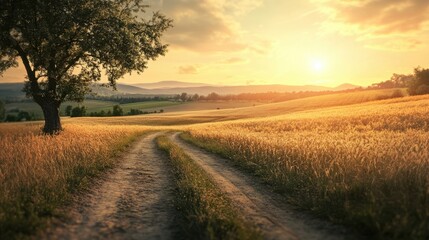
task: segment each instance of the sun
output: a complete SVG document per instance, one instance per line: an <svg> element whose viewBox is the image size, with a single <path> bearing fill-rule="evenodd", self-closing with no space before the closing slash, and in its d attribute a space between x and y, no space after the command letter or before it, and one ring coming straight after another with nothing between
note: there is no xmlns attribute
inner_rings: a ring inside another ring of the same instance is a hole
<svg viewBox="0 0 429 240"><path fill-rule="evenodd" d="M324 71L326 66L325 65L325 64L322 60L318 59L313 59L310 63L311 70L314 72L319 73L320 73Z"/></svg>

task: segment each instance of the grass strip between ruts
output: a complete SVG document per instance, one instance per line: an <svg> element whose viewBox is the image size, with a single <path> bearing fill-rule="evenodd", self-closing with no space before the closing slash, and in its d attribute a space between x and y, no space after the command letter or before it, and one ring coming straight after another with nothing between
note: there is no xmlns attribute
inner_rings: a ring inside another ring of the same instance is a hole
<svg viewBox="0 0 429 240"><path fill-rule="evenodd" d="M261 234L257 231L255 227L240 217L238 213L229 200L209 177L206 172L195 163L183 150L173 143L165 136L161 136L156 139L158 147L168 154L175 178L176 190L176 197L175 201L176 207L183 216L181 224L184 239L261 239Z"/></svg>

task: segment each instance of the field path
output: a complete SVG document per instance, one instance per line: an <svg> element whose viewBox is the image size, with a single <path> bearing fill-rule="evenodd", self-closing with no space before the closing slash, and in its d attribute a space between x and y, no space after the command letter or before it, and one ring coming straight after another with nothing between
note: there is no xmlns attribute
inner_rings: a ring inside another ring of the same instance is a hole
<svg viewBox="0 0 429 240"><path fill-rule="evenodd" d="M58 226L48 230L42 238L54 239L173 239L176 230L174 226L176 216L173 203L173 181L166 165L166 157L157 149L154 140L159 133L146 136L137 141L122 158L122 163L98 186L87 196L83 196L79 201L78 206L70 210L70 219L64 223L53 224Z"/></svg>
<svg viewBox="0 0 429 240"><path fill-rule="evenodd" d="M320 220L298 211L285 203L281 196L275 193L258 181L252 177L245 175L227 163L228 160L207 152L203 150L185 142L179 138L179 133L176 133L169 137L205 170L232 201L242 214L245 219L252 223L255 223L261 230L266 239L356 239L356 237L347 233L345 229Z"/></svg>

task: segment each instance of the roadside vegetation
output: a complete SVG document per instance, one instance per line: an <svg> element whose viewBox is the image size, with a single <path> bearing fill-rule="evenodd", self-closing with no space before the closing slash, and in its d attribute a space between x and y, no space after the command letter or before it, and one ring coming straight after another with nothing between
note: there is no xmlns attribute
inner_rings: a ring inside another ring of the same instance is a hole
<svg viewBox="0 0 429 240"><path fill-rule="evenodd" d="M189 132L182 137L199 146L228 158L236 164L257 176L282 193L289 202L335 222L351 226L375 238L392 239L427 239L429 235L429 179L427 174L429 170L429 95L380 101L352 106L292 113L288 115L230 122L197 125L188 128Z"/></svg>
<svg viewBox="0 0 429 240"><path fill-rule="evenodd" d="M175 203L177 208L183 216L183 221L180 225L184 232L184 239L261 239L260 233L255 230L254 226L250 225L244 221L223 193L213 182L208 176L184 151L174 144L165 136L157 137L157 143L160 149L164 150L169 156L171 164L176 180L176 199Z"/></svg>
<svg viewBox="0 0 429 240"><path fill-rule="evenodd" d="M71 202L73 195L88 188L93 180L102 173L116 165L117 161L116 155L121 151L134 139L143 133L146 129L142 127L124 126L113 126L99 125L95 126L72 124L65 124L65 130L59 135L50 136L40 134L40 125L18 124L6 124L0 126L0 239L13 239L32 234L47 223L50 218L64 214L59 208Z"/></svg>

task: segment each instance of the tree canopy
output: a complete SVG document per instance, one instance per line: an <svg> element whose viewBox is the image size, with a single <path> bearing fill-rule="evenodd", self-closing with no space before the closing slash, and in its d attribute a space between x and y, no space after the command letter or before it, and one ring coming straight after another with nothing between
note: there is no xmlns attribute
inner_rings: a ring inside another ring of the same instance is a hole
<svg viewBox="0 0 429 240"><path fill-rule="evenodd" d="M58 109L61 103L68 100L81 102L90 90L90 85L94 82L100 81L103 75L107 75L108 85L115 87L116 81L124 75L133 71L142 73L147 66L148 61L166 53L167 45L161 42L162 35L171 25L172 21L159 13L150 14L146 13L147 6L140 0L0 0L0 74L9 68L18 66L18 59L21 61L27 73L24 90L27 96L32 98L42 107L45 117L45 132L58 131L61 127L59 118L51 116L58 115Z"/></svg>
<svg viewBox="0 0 429 240"><path fill-rule="evenodd" d="M410 82L408 90L411 96L412 95L429 94L429 69L425 69L420 67L416 67L414 71L414 79Z"/></svg>

